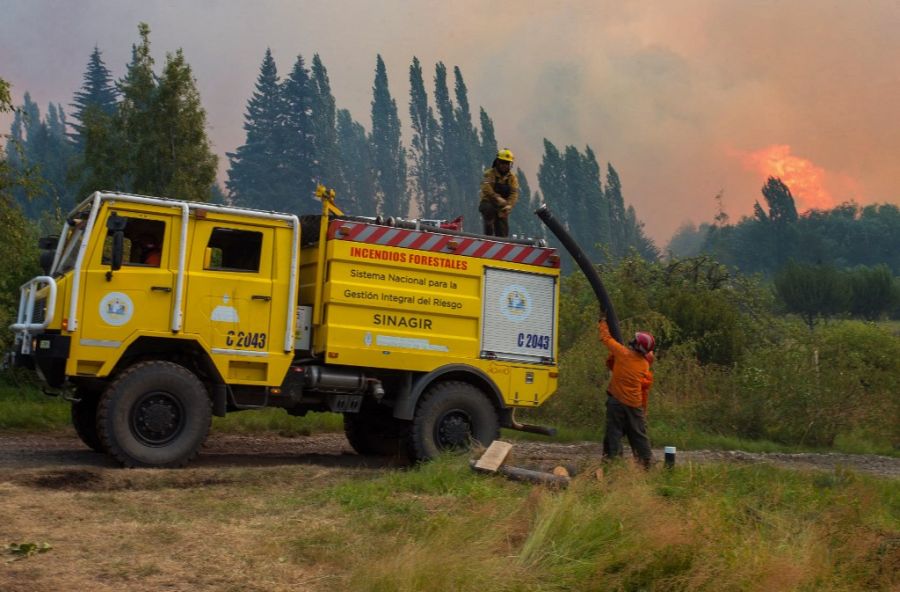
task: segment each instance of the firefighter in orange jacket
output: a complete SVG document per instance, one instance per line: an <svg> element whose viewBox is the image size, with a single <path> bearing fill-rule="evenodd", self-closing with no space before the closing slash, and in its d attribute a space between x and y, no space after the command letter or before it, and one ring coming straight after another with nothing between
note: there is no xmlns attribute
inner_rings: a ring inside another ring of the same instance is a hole
<svg viewBox="0 0 900 592"><path fill-rule="evenodd" d="M600 338L610 353L607 365L613 373L607 389L606 408L606 428L603 444L603 458L619 457L623 454L622 436L627 437L633 453L645 468L649 468L652 458L652 453L648 436L646 419L649 389L652 384L653 377L650 367L653 361L653 351L655 347L655 340L651 334L643 332L636 332L633 339L626 347L611 336L605 318L599 321Z"/></svg>
<svg viewBox="0 0 900 592"><path fill-rule="evenodd" d="M507 149L502 149L497 154L491 168L486 170L483 176L480 195L479 211L482 217L484 234L490 236L509 237L509 226L508 217L519 196L519 185L516 175L511 170L514 159L513 153Z"/></svg>

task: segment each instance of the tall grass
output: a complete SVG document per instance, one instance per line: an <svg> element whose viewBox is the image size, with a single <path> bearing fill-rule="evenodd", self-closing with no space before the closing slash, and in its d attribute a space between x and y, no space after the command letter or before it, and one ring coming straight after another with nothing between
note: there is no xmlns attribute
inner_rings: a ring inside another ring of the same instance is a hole
<svg viewBox="0 0 900 592"><path fill-rule="evenodd" d="M812 475L765 467L683 466L671 471L642 472L627 465L612 467L602 483L583 475L566 491L532 488L470 473L462 460L446 458L410 471L321 491L315 498L356 526L341 543L323 548L319 541L340 539L331 523L314 527L293 539L291 561L324 563L349 569L347 589L379 591L498 590L809 590L888 589L899 583L897 535L900 524L900 498L894 484L843 473Z"/></svg>
<svg viewBox="0 0 900 592"><path fill-rule="evenodd" d="M843 320L822 326L811 333L799 324L784 323L779 329L785 333L778 341L758 344L730 367L699 363L690 342L663 350L654 368L655 381L650 398L649 422L652 441L684 447L738 447L752 450L832 448L848 452L900 455L900 359L900 340L878 325ZM582 433L603 429L605 389L609 376L604 364L605 354L592 329L584 332L561 358L559 392L542 408L522 414L530 420L579 428Z"/></svg>

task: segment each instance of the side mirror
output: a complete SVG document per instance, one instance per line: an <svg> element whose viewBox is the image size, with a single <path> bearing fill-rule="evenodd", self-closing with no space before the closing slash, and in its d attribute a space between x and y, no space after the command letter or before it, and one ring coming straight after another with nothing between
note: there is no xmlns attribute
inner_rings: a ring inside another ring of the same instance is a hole
<svg viewBox="0 0 900 592"><path fill-rule="evenodd" d="M40 237L38 241L38 245L39 249L44 250L56 250L60 236L56 235L47 235L49 236Z"/></svg>
<svg viewBox="0 0 900 592"><path fill-rule="evenodd" d="M118 271L122 266L124 254L124 233L122 230L114 231L113 237L111 259L111 271Z"/></svg>
<svg viewBox="0 0 900 592"><path fill-rule="evenodd" d="M124 256L124 232L128 219L118 216L116 212L112 212L108 218L106 224L107 230L113 233L113 238L111 258L111 271L116 271L121 268ZM109 279L111 274L107 274Z"/></svg>

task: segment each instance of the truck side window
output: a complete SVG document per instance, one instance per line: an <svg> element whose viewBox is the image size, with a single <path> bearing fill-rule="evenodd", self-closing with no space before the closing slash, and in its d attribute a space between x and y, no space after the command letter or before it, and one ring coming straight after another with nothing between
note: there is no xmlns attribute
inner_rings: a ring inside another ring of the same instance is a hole
<svg viewBox="0 0 900 592"><path fill-rule="evenodd" d="M163 241L165 236L165 222L158 220L152 220L130 217L124 217L126 221L124 236L124 266L135 266L160 267ZM104 245L102 264L109 265L111 258L113 236L111 232L107 232Z"/></svg>
<svg viewBox="0 0 900 592"><path fill-rule="evenodd" d="M253 272L258 272L259 268L262 246L262 233L228 228L215 227L212 232L207 247L207 256L205 262L204 269L211 270Z"/></svg>

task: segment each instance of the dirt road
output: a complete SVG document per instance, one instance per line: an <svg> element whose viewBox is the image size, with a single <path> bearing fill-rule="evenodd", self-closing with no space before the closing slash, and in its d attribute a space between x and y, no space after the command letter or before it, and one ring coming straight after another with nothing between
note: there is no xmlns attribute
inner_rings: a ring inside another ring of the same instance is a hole
<svg viewBox="0 0 900 592"><path fill-rule="evenodd" d="M237 435L212 433L199 457L192 463L191 467L306 465L349 468L354 467L371 469L395 467L402 463L395 459L357 456L341 433L329 433L290 438L268 435ZM70 432L54 434L0 434L0 471L27 469L99 468L116 466L108 456L92 452ZM900 477L900 458L871 455L855 455L836 453L751 453L738 451L680 450L677 455L677 464L717 462L744 463L766 463L803 470L827 470L844 469L886 477ZM600 455L600 444L595 442L566 443L515 442L510 462L520 466L548 470L558 464L577 468L595 463ZM663 459L662 450L656 450L656 458Z"/></svg>

